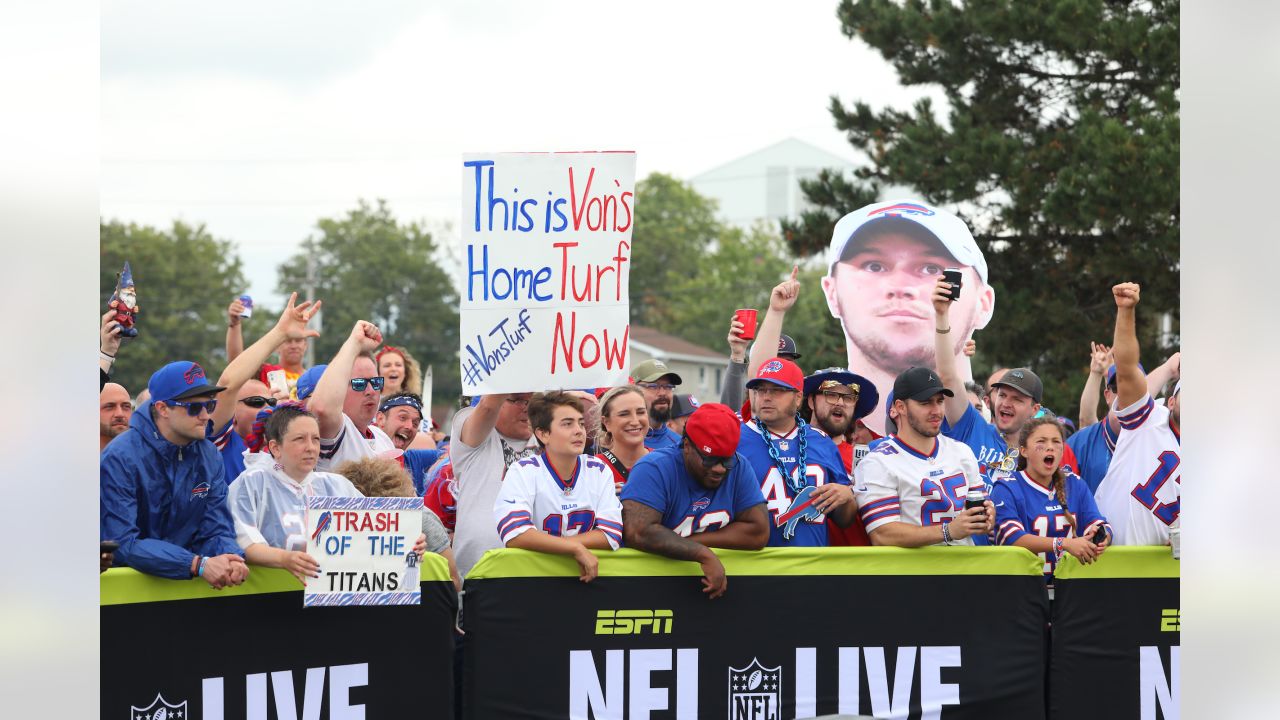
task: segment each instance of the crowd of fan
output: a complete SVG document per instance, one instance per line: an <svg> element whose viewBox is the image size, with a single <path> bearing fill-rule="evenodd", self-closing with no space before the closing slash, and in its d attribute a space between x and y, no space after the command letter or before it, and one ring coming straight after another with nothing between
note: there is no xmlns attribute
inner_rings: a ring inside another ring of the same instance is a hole
<svg viewBox="0 0 1280 720"><path fill-rule="evenodd" d="M887 387L877 387L854 367L801 371L796 340L780 332L801 288L793 275L775 287L754 344L742 338L744 326L734 318L729 328L730 361L718 403L676 393L683 379L658 359L637 364L622 387L463 397L447 436L435 429L421 395L421 371L409 351L387 344L375 324L359 320L327 365L302 366L319 302L297 304L295 293L271 330L245 348L238 300L227 307L227 367L213 384L197 361L180 360L157 369L136 401L108 376L122 344L114 309L101 318L101 539L119 544L102 562L172 579L201 578L215 589L243 583L253 566L284 568L302 580L319 574L318 561L306 553L306 496L422 496L426 510L417 551L444 555L457 586L486 551L506 546L572 556L589 582L611 550L628 547L702 565L704 591L714 599L728 588L724 569L712 548L847 546L1016 545L1042 557L1047 582L1064 554L1090 564L1112 544L1167 544L1178 518L1179 355L1146 374L1140 364L1134 314L1140 287L1124 282L1112 288L1117 318L1111 347L1093 344L1076 423L1042 407L1043 384L1031 368L996 369L984 387L963 379L953 352L951 283L931 278L936 367L908 367ZM865 420L882 413L886 435L875 433ZM1099 393L1109 409L1099 419Z"/></svg>

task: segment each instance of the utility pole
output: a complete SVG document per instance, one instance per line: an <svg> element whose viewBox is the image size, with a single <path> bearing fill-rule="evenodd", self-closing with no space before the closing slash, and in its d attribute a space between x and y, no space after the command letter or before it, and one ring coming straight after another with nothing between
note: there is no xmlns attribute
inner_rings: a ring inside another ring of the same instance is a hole
<svg viewBox="0 0 1280 720"><path fill-rule="evenodd" d="M318 270L316 261L314 240L310 238L303 243L306 251L306 276L304 286L306 300L311 302L315 301L315 291L318 280ZM303 364L308 368L315 366L315 344L313 340L308 342ZM323 308L313 316L310 326L318 331L322 331L323 321Z"/></svg>

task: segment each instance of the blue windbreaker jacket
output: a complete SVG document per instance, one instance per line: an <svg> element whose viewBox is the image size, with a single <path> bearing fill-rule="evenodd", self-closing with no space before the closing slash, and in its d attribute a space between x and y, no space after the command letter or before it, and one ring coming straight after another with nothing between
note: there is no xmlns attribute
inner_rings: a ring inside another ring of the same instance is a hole
<svg viewBox="0 0 1280 720"><path fill-rule="evenodd" d="M116 565L125 565L145 573L173 579L188 579L195 554L207 557L230 553L244 556L235 539L233 521L227 503L227 491L223 462L213 443L204 439L180 448L161 436L151 416L151 402L146 402L131 415L130 430L115 438L102 452L100 460L101 540L116 540L121 545L114 555Z"/></svg>

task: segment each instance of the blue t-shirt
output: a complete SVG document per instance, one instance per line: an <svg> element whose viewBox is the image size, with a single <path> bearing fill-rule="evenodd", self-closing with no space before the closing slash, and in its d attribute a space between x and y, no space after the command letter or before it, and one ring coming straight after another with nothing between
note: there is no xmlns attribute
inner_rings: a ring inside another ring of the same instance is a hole
<svg viewBox="0 0 1280 720"><path fill-rule="evenodd" d="M1016 471L1017 449L1010 449L994 425L984 419L980 413L971 405L967 404L964 414L954 427L944 417L941 431L946 436L969 446L977 459L980 473L989 496L992 489L993 482Z"/></svg>
<svg viewBox="0 0 1280 720"><path fill-rule="evenodd" d="M620 497L621 501L634 500L662 513L662 524L683 537L698 533L722 528L749 508L763 504L764 498L741 454L717 489L711 490L698 483L686 470L682 449L677 446L648 453L633 466Z"/></svg>
<svg viewBox="0 0 1280 720"><path fill-rule="evenodd" d="M228 486L244 472L245 466L243 454L247 447L243 439L234 429L234 418L215 433L210 422L206 428L206 437L212 442L219 451L224 467L225 481Z"/></svg>
<svg viewBox="0 0 1280 720"><path fill-rule="evenodd" d="M656 450L679 445L682 437L664 424L656 429L651 428L646 434L644 441L645 447L651 450Z"/></svg>
<svg viewBox="0 0 1280 720"><path fill-rule="evenodd" d="M804 482L805 486L797 495L785 480L770 455L764 439L753 422L741 426L738 453L745 458L768 506L771 527L769 546L792 547L820 547L829 545L825 516L812 507L809 497L813 489L828 482L851 483L836 445L826 436L806 424L806 455L804 468L798 468L799 438L797 429L787 436L770 435L786 470L792 477Z"/></svg>
<svg viewBox="0 0 1280 720"><path fill-rule="evenodd" d="M1105 417L1101 421L1088 426L1075 433L1067 439L1067 444L1075 454L1082 479L1088 487L1091 494L1095 492L1108 471L1118 435L1112 433Z"/></svg>
<svg viewBox="0 0 1280 720"><path fill-rule="evenodd" d="M427 473L440 456L441 451L436 449L414 449L405 451L403 455L403 467L410 473L417 496L423 496Z"/></svg>
<svg viewBox="0 0 1280 720"><path fill-rule="evenodd" d="M999 545L1012 545L1021 537L1027 534L1050 538L1073 536L1067 519L1055 493L1029 479L1022 471L996 482L991 499L996 508L995 536ZM1068 509L1075 517L1079 537L1088 537L1093 531L1093 526L1107 522L1099 512L1092 493L1080 477L1068 471L1065 475L1065 494ZM1057 558L1051 553L1041 553L1046 579L1051 579Z"/></svg>

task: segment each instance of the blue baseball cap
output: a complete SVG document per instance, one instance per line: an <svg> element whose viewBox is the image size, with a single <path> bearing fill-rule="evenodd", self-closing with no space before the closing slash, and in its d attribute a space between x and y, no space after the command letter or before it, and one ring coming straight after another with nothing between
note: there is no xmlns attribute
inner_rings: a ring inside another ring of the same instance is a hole
<svg viewBox="0 0 1280 720"><path fill-rule="evenodd" d="M1113 363L1108 369L1106 373L1105 385L1110 385L1114 384L1117 371L1117 366ZM1140 371L1142 371L1145 375L1145 369L1140 362L1138 365Z"/></svg>
<svg viewBox="0 0 1280 720"><path fill-rule="evenodd" d="M153 402L165 402L218 393L226 388L208 383L204 369L197 363L190 361L175 361L162 367L151 376L147 386Z"/></svg>
<svg viewBox="0 0 1280 720"><path fill-rule="evenodd" d="M308 369L299 377L296 383L296 395L299 400L305 399L314 392L316 386L327 367L326 363Z"/></svg>

